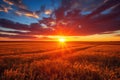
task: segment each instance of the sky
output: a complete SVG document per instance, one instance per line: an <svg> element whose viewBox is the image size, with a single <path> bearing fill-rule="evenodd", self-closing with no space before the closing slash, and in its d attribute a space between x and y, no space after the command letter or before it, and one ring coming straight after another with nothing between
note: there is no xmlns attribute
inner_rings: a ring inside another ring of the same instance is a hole
<svg viewBox="0 0 120 80"><path fill-rule="evenodd" d="M27 40L34 41L41 41L55 40L58 38L63 37L67 39L69 41L120 41L120 0L0 0L0 41L27 41Z"/></svg>

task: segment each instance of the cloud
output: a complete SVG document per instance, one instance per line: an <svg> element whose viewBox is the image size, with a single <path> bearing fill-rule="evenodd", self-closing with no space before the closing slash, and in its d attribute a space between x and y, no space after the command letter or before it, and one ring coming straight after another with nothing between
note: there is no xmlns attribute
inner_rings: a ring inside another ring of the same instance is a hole
<svg viewBox="0 0 120 80"><path fill-rule="evenodd" d="M110 8L111 7L116 5L120 3L120 0L107 0L104 4L99 7L86 17L88 18L94 16L100 13L105 10Z"/></svg>
<svg viewBox="0 0 120 80"><path fill-rule="evenodd" d="M52 14L52 10L48 9L50 10L45 10L44 14L45 13L47 15L51 15Z"/></svg>
<svg viewBox="0 0 120 80"><path fill-rule="evenodd" d="M40 13L33 12L26 9L20 9L16 11L15 14L19 15L17 16L22 16L22 15L33 18L39 18Z"/></svg>
<svg viewBox="0 0 120 80"><path fill-rule="evenodd" d="M16 33L12 33L6 32L2 31L4 32L0 31L0 34L3 35L19 35Z"/></svg>
<svg viewBox="0 0 120 80"><path fill-rule="evenodd" d="M37 38L33 36L21 35L12 35L4 34L0 34L0 37L5 37L13 39L34 39Z"/></svg>
<svg viewBox="0 0 120 80"><path fill-rule="evenodd" d="M23 32L23 30L28 32L24 33L24 34L29 35L33 34L31 35L41 34L46 35L54 33L53 32L52 28L43 28L40 24L36 23L34 23L30 25L26 25L18 23L15 23L9 20L1 19L0 20L0 26L3 26L5 28L9 28L18 30L22 30ZM23 33L22 32L22 34L23 34Z"/></svg>
<svg viewBox="0 0 120 80"><path fill-rule="evenodd" d="M17 9L15 9L14 13L18 16L24 16L38 19L40 14L40 11L33 12L29 10L28 9L26 5L24 4L23 4L22 0L3 0L4 2L10 5L13 5L17 7ZM4 11L7 11L8 13L8 11L5 7ZM8 9L9 9L9 8L8 7Z"/></svg>
<svg viewBox="0 0 120 80"><path fill-rule="evenodd" d="M25 32L13 31L8 31L0 30L0 34L13 35L24 35L25 33Z"/></svg>
<svg viewBox="0 0 120 80"><path fill-rule="evenodd" d="M6 28L9 28L19 30L29 30L29 26L28 25L24 25L19 23L15 23L12 21L4 19L0 19L0 26L2 26Z"/></svg>
<svg viewBox="0 0 120 80"><path fill-rule="evenodd" d="M20 8L24 9L28 8L22 3L22 0L2 0L5 2L9 4L10 5L14 5Z"/></svg>
<svg viewBox="0 0 120 80"><path fill-rule="evenodd" d="M0 30L4 31L8 31L19 32L26 33L30 31L24 30L18 30L9 28L1 27L0 26Z"/></svg>
<svg viewBox="0 0 120 80"><path fill-rule="evenodd" d="M71 0L71 9L79 9L83 11L93 11L94 10L101 5L104 1L105 0L96 0L98 1L94 0L88 0L90 1L86 0ZM65 0L63 0L63 1L64 1Z"/></svg>
<svg viewBox="0 0 120 80"><path fill-rule="evenodd" d="M25 36L29 38L31 36L33 39L33 36L38 35L61 35L78 36L85 36L97 34L111 34L111 32L118 30L120 30L120 10L119 0L109 0L105 2L102 0L100 6L95 5L93 8L92 9L96 6L97 6L95 10L93 10L90 14L86 15L84 15L80 14L81 10L76 7L81 7L76 4L72 6L73 2L76 0L62 0L62 3L60 7L54 11L51 12L51 11L46 12L45 14L49 14L53 15L54 13L55 18L52 18L51 16L38 21L38 23L32 23L29 25L22 24L18 23L15 23L9 20L1 19L0 20L0 26L2 26L5 28L9 28L18 30L22 30L29 31L25 33L17 31L2 31L0 32L11 33L16 33L19 35L14 35L14 37L12 37L12 35L5 34L1 34L1 36L7 37L8 36L14 38L18 36L20 39L21 37L25 38ZM33 12L26 9L18 9L15 13L20 16L24 15L25 16L35 18L39 18L39 16L40 12ZM101 14L103 11L112 7L115 6L107 15ZM99 4L96 2L98 1L92 0L88 3L91 7L91 4L95 3ZM80 2L83 0L78 0L76 1ZM90 9L86 8L89 10L92 10ZM72 7L72 10L70 10L71 8ZM82 5L84 6L86 4ZM85 7L83 7L84 10ZM84 1L82 2L84 3ZM103 1L103 5L102 3Z"/></svg>
<svg viewBox="0 0 120 80"><path fill-rule="evenodd" d="M12 9L10 6L0 5L0 12L3 11L1 12L6 12L6 14L9 10L13 10Z"/></svg>
<svg viewBox="0 0 120 80"><path fill-rule="evenodd" d="M28 12L16 11L15 14L19 15L17 16L22 16L23 15L27 17L35 18L39 18L39 14L38 16L35 12Z"/></svg>

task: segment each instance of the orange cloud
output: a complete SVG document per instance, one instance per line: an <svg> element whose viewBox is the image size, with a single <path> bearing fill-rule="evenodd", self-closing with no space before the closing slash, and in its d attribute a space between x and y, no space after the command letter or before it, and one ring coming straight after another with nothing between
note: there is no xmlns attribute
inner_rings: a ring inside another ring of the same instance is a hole
<svg viewBox="0 0 120 80"><path fill-rule="evenodd" d="M13 9L9 6L9 7L4 5L0 5L0 11L4 12L8 12L8 11Z"/></svg>
<svg viewBox="0 0 120 80"><path fill-rule="evenodd" d="M9 4L9 5L13 5L14 3L9 0L2 0L5 2Z"/></svg>
<svg viewBox="0 0 120 80"><path fill-rule="evenodd" d="M44 14L45 13L47 15L48 15L52 14L52 10L45 10Z"/></svg>
<svg viewBox="0 0 120 80"><path fill-rule="evenodd" d="M23 14L28 17L39 18L39 16L35 13L30 14L32 13L25 13L27 14Z"/></svg>
<svg viewBox="0 0 120 80"><path fill-rule="evenodd" d="M26 7L22 2L22 0L3 0L4 2L10 5L14 5L20 7L18 8L26 9Z"/></svg>
<svg viewBox="0 0 120 80"><path fill-rule="evenodd" d="M24 15L25 16L33 18L39 18L39 14L38 16L35 12L28 12L16 11L15 13L20 16Z"/></svg>

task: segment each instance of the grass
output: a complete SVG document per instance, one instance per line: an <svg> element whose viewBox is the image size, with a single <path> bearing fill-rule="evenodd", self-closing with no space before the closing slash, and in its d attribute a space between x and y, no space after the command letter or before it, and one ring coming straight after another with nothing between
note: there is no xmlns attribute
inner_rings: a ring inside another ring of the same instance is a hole
<svg viewBox="0 0 120 80"><path fill-rule="evenodd" d="M4 53L7 55L1 55L0 58L0 80L120 80L120 45L112 43L112 44L105 43L99 44L101 43L93 43L95 44L87 43L78 43L80 42L74 43L69 43L65 45L68 47L64 47L64 49L57 47L58 48L54 47L58 44L51 45L51 47L48 47L48 42L47 45L45 42L43 47L39 44L44 44L42 43L37 44L35 43L31 43L38 48L34 50L38 51L42 49L44 49L44 52L42 52L32 53L33 50L31 50L32 48L29 43L25 42L27 43L18 43L21 44L21 45L17 47L11 46L16 44L17 43L10 44L9 42L9 48L7 48L7 45L3 45L6 43L2 43L3 48L0 48L1 54L3 54L3 51L8 50ZM18 55L17 52L14 54L11 52L10 54L11 49L17 49L15 48L20 49L20 51ZM28 52L32 52L30 53L24 53L24 51ZM27 50L25 47L22 46L27 46ZM21 51L21 47L24 50L22 51ZM49 43L49 44L53 44L51 43ZM6 52L8 51L9 53Z"/></svg>

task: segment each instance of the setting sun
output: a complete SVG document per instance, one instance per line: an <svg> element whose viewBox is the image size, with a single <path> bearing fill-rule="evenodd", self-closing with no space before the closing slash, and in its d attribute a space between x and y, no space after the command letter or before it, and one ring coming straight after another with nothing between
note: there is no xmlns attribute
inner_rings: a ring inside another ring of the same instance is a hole
<svg viewBox="0 0 120 80"><path fill-rule="evenodd" d="M64 42L67 40L64 38L59 38L59 42L65 43Z"/></svg>

